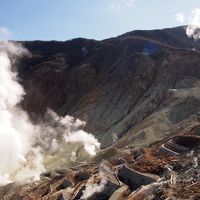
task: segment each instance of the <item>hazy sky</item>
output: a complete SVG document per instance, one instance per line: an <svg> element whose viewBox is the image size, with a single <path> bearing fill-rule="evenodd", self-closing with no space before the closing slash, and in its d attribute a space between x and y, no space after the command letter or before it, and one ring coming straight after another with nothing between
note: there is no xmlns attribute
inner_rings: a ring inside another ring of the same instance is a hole
<svg viewBox="0 0 200 200"><path fill-rule="evenodd" d="M0 0L0 38L4 36L16 40L34 40L38 39L45 40L66 40L77 37L83 37L95 39L102 39L118 35L136 29L153 29L183 25L174 18L177 13L182 13L189 16L192 10L196 8L200 8L200 0ZM182 21L180 16L178 21Z"/></svg>

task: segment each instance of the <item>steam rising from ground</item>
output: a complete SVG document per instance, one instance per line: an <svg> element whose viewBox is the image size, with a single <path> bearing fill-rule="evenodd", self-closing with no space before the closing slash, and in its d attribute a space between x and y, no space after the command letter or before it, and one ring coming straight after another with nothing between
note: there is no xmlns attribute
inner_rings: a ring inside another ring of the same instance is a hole
<svg viewBox="0 0 200 200"><path fill-rule="evenodd" d="M17 79L16 73L11 70L11 61L9 55L16 58L23 55L23 54L28 53L20 46L16 46L11 43L7 42L1 42L0 45L0 117L0 155L1 159L0 170L1 178L5 184L5 179L19 168L21 163L26 162L25 156L31 149L31 143L30 139L32 136L34 128L23 111L16 106L21 100L24 93L23 88L18 84Z"/></svg>
<svg viewBox="0 0 200 200"><path fill-rule="evenodd" d="M82 194L81 199L85 200L89 198L95 194L95 193L99 193L103 191L105 188L107 183L106 174L109 174L114 175L114 171L108 166L107 167L106 161L105 161L101 163L99 167L99 175L98 177L92 176L87 182L85 186L87 186L86 187ZM93 183L96 182L95 179L99 179L98 182L99 183Z"/></svg>
<svg viewBox="0 0 200 200"><path fill-rule="evenodd" d="M0 44L0 156L1 160L0 167L0 184L6 184L12 181L23 181L28 178L31 180L38 180L40 174L45 171L44 158L50 154L57 154L60 150L59 146L61 142L63 147L70 146L69 143L76 143L76 145L70 145L77 147L72 151L76 151L82 145L87 153L90 155L95 155L95 151L100 147L100 145L93 135L87 133L81 130L85 123L79 120L69 116L64 117L60 117L50 110L48 110L46 122L38 125L33 125L25 112L20 108L19 103L23 99L24 91L20 84L19 85L17 75L14 69L15 62L19 57L30 54L21 45L6 41L1 41ZM68 149L70 155L72 150Z"/></svg>
<svg viewBox="0 0 200 200"><path fill-rule="evenodd" d="M85 150L87 152L91 155L95 155L96 154L96 150L100 148L100 144L94 136L82 130L86 123L80 120L70 116L61 117L56 114L56 113L49 109L48 108L46 115L46 122L42 124L40 124L40 134L38 134L37 139L37 143L45 149L45 151L50 151L53 153L57 152L60 148L60 144L64 142L64 144L69 143L81 143ZM49 137L46 136L48 135Z"/></svg>
<svg viewBox="0 0 200 200"><path fill-rule="evenodd" d="M190 19L190 25L188 25L186 29L186 34L189 36L187 37L194 38L196 40L200 39L200 9L198 8L196 8L196 9L192 11L192 17Z"/></svg>
<svg viewBox="0 0 200 200"><path fill-rule="evenodd" d="M182 23L182 24L186 22L189 25L186 28L186 33L189 38L194 38L192 39L196 40L200 39L200 9L198 8L197 8L192 11L190 16L185 20L186 18L184 14L182 13L177 13L175 16L176 20L180 23Z"/></svg>
<svg viewBox="0 0 200 200"><path fill-rule="evenodd" d="M93 195L93 194L102 192L104 189L107 182L107 180L105 178L105 174L101 173L100 174L100 180L99 184L97 183L93 183L94 181L94 177L90 178L86 184L86 188L83 192L83 195L81 197L82 200L86 200Z"/></svg>

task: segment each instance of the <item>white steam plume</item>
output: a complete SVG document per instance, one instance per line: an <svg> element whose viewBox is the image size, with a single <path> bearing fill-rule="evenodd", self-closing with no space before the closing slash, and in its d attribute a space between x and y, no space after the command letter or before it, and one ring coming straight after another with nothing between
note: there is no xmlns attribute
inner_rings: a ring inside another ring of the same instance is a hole
<svg viewBox="0 0 200 200"><path fill-rule="evenodd" d="M189 24L186 29L186 34L189 35L187 36L196 40L200 39L200 9L198 8L196 8L196 9L192 11L192 15L190 19L189 20Z"/></svg>
<svg viewBox="0 0 200 200"><path fill-rule="evenodd" d="M85 200L89 198L96 193L102 192L104 189L107 183L106 174L114 175L115 172L111 170L109 166L109 162L105 161L104 162L100 164L99 170L99 174L98 179L99 177L100 181L97 185L97 183L94 183L96 178L95 179L95 175L93 176L87 181L85 190L83 192L81 199Z"/></svg>
<svg viewBox="0 0 200 200"><path fill-rule="evenodd" d="M60 146L57 144L63 143L64 140L64 145L66 145L69 143L80 143L84 148L87 153L92 156L96 154L96 150L100 149L100 144L97 140L93 135L81 130L85 125L86 123L82 121L71 116L67 115L65 117L61 117L56 114L56 113L49 109L48 109L46 114L47 116L46 123L41 124L40 127L41 130L37 142L46 150L50 150L54 149L55 152L60 150Z"/></svg>
<svg viewBox="0 0 200 200"><path fill-rule="evenodd" d="M70 160L73 162L75 162L77 159L76 151L75 153L74 150L71 154Z"/></svg>
<svg viewBox="0 0 200 200"><path fill-rule="evenodd" d="M91 134L89 134L83 131L83 130L79 130L73 133L69 133L65 135L65 138L64 136L66 142L77 143L75 142L83 143L85 151L89 153L89 154L93 156L96 155L96 149L99 149L100 145L100 144L95 137Z"/></svg>
<svg viewBox="0 0 200 200"><path fill-rule="evenodd" d="M82 200L86 200L93 195L93 194L102 192L104 189L107 182L103 173L100 173L100 183L98 184L99 183L94 183L94 177L91 177L86 184L86 188L83 192L83 195L81 197Z"/></svg>
<svg viewBox="0 0 200 200"><path fill-rule="evenodd" d="M11 38L12 35L10 31L5 27L0 27L0 40L3 40Z"/></svg>
<svg viewBox="0 0 200 200"><path fill-rule="evenodd" d="M175 15L176 21L177 21L182 24L186 22L189 25L186 28L186 33L189 38L194 38L192 39L196 40L200 39L200 9L198 8L197 8L192 11L190 16L188 17L184 15L184 14L180 12ZM187 20L184 19L188 18L187 19Z"/></svg>
<svg viewBox="0 0 200 200"><path fill-rule="evenodd" d="M183 24L185 22L185 18L183 13L180 12L175 15L176 21Z"/></svg>
<svg viewBox="0 0 200 200"><path fill-rule="evenodd" d="M3 174L5 175L0 175L0 186L5 185L11 183L10 177L9 174Z"/></svg>
<svg viewBox="0 0 200 200"><path fill-rule="evenodd" d="M12 42L2 41L0 44L0 117L0 153L1 161L0 168L1 184L5 184L5 183L10 181L9 177L11 178L16 176L19 171L20 174L21 165L25 164L27 165L26 155L34 149L32 149L31 138L33 137L34 133L37 128L32 125L27 116L25 112L20 109L17 105L21 100L24 94L24 91L20 84L17 81L17 76L11 67L15 60L21 56L29 53L19 45L11 43ZM37 170L40 174L44 168L43 168ZM35 176L29 170L29 176ZM34 160L37 156L32 158Z"/></svg>
<svg viewBox="0 0 200 200"><path fill-rule="evenodd" d="M48 110L46 122L38 125L33 125L25 112L20 108L19 104L23 98L24 90L18 82L17 74L14 70L15 61L21 56L28 55L28 51L18 44L6 41L1 41L0 44L0 116L0 156L1 160L0 167L0 185L6 184L12 181L37 180L39 179L39 175L45 170L44 160L47 155L58 152L60 148L60 144L65 147L70 145L71 142L80 144L71 144L71 146L79 146L83 145L86 152L90 155L94 155L96 150L100 147L100 145L93 135L92 135L80 130L85 123L79 120L76 120L72 117L68 116L64 117L60 117L52 111ZM67 149L68 153L70 153L74 150ZM65 151L63 155L66 155Z"/></svg>

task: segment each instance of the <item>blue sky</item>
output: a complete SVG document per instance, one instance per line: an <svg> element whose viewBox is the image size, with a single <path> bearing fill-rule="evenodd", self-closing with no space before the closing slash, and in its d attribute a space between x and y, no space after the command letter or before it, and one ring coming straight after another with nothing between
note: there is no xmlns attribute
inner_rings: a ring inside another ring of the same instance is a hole
<svg viewBox="0 0 200 200"><path fill-rule="evenodd" d="M0 0L0 34L15 40L34 40L38 39L43 40L66 40L78 37L82 37L94 39L103 39L118 35L136 29L153 29L177 26L182 25L175 18L175 14L182 12L184 15L188 15L196 8L200 8L200 0Z"/></svg>

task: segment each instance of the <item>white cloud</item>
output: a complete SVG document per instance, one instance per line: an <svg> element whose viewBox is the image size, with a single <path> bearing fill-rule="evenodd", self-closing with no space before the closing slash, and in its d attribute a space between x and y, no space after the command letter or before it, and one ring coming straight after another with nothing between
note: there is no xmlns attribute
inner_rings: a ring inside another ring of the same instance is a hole
<svg viewBox="0 0 200 200"><path fill-rule="evenodd" d="M116 1L112 1L109 5L109 9L113 11L120 11L125 10L125 9L133 6L135 2L135 0L114 0Z"/></svg>
<svg viewBox="0 0 200 200"><path fill-rule="evenodd" d="M0 27L0 40L5 40L11 38L12 35L10 31L5 27Z"/></svg>
<svg viewBox="0 0 200 200"><path fill-rule="evenodd" d="M176 14L175 17L176 21L183 24L185 21L185 17L183 13L180 12Z"/></svg>

